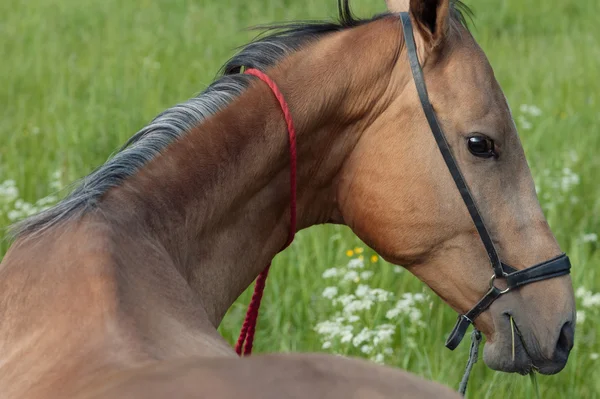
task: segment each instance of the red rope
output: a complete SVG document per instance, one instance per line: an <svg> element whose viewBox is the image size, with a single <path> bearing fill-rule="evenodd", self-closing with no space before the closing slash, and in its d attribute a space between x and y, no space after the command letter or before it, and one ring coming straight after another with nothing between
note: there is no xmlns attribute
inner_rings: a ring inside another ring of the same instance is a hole
<svg viewBox="0 0 600 399"><path fill-rule="evenodd" d="M247 69L245 73L257 77L267 84L272 91L278 101L284 116L287 127L289 138L290 166L290 227L288 239L281 251L292 243L296 230L296 166L297 162L296 145L296 134L289 108L281 92L273 80L261 71L254 69ZM239 356L251 354L259 310L263 294L266 281L271 264L269 264L259 275L256 280L254 290L238 340L235 349Z"/></svg>

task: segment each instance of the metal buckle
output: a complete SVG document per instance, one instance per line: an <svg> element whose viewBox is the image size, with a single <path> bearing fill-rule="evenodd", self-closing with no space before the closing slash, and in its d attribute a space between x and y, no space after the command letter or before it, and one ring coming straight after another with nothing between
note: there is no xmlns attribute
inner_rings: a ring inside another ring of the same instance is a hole
<svg viewBox="0 0 600 399"><path fill-rule="evenodd" d="M507 293L511 290L511 287L509 287L505 288L507 289L501 290L493 284L496 278L496 276L495 274L491 276L489 284L491 289L495 289L499 290L499 295L501 295ZM503 277L505 277L504 275Z"/></svg>

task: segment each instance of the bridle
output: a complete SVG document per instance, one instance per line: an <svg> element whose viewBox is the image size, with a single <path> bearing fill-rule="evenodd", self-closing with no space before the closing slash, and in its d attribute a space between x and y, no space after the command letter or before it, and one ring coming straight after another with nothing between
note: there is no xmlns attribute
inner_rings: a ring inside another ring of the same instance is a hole
<svg viewBox="0 0 600 399"><path fill-rule="evenodd" d="M490 279L488 291L471 310L458 316L457 323L446 341L446 347L453 350L460 344L470 324L497 299L510 291L527 284L569 274L571 265L569 259L564 253L554 258L522 270L517 270L501 261L481 215L455 160L429 100L424 78L417 54L411 19L407 12L400 13L409 61L414 81L423 110L439 149L472 219L488 255L491 266L494 272ZM294 237L296 216L296 154L295 133L289 108L276 84L265 74L255 69L245 70L246 74L253 75L267 84L278 101L286 121L290 142L291 201L290 212L291 222L288 240L284 248L290 244ZM263 291L270 264L258 277L253 296L249 306L235 351L240 355L251 355L255 327ZM466 384L471 368L477 357L477 349L480 337L479 333L475 328L468 366L459 389L463 395L466 390ZM496 279L504 279L507 287L502 289L494 285Z"/></svg>
<svg viewBox="0 0 600 399"><path fill-rule="evenodd" d="M402 23L406 47L413 78L424 113L437 144L450 173L466 206L488 255L490 263L494 273L490 279L488 292L468 312L459 315L456 323L445 344L450 350L454 350L462 341L469 325L497 299L508 292L524 285L569 274L571 265L568 257L564 253L556 257L533 266L521 270L517 270L501 261L481 215L470 192L463 176L451 152L447 141L438 121L434 110L429 100L425 82L417 54L412 25L409 13L403 11L400 15ZM477 359L478 345L481 338L479 332L475 329L467 368L459 389L460 393L464 395L472 366ZM507 287L502 290L494 284L496 279L504 279Z"/></svg>
<svg viewBox="0 0 600 399"><path fill-rule="evenodd" d="M501 261L486 226L457 164L451 152L447 141L437 120L435 112L429 100L421 67L419 63L410 16L407 12L400 13L409 61L414 81L423 110L440 151L473 221L488 255L491 266L494 272L490 280L490 288L480 301L467 313L459 315L457 323L446 341L446 347L453 350L459 345L463 338L469 325L497 299L510 291L527 284L568 274L571 266L569 259L564 253L554 258L522 270L517 270ZM494 283L496 279L506 279L506 288L500 289Z"/></svg>

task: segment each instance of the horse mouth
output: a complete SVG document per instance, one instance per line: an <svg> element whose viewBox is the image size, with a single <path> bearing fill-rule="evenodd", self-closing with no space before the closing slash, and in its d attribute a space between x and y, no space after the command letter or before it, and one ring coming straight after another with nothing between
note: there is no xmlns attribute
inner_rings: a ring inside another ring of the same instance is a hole
<svg viewBox="0 0 600 399"><path fill-rule="evenodd" d="M505 312L502 316L501 339L487 343L484 349L484 361L491 369L503 372L514 373L525 375L538 370L537 366L534 365L533 357L526 345L525 340L514 319L514 317L511 323L511 315Z"/></svg>
<svg viewBox="0 0 600 399"><path fill-rule="evenodd" d="M505 314L508 318L510 328L511 340L510 338L511 348L511 359L515 367L514 372L524 375L529 374L538 370L537 366L533 363L533 358L529 352L522 334L519 329L517 324L511 314ZM525 359L520 359L521 361L526 359L528 361L522 362L520 366L515 363L518 351L521 355L521 358L525 357Z"/></svg>

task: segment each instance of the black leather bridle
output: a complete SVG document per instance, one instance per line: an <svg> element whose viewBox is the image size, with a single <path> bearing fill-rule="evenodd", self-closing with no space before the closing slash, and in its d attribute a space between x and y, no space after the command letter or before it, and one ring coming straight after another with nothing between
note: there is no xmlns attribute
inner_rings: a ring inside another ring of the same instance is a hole
<svg viewBox="0 0 600 399"><path fill-rule="evenodd" d="M470 324L498 298L502 295L521 286L535 282L569 274L571 265L568 257L564 253L552 259L525 269L517 270L503 263L499 257L489 233L479 212L473 198L454 158L429 99L421 67L418 59L411 20L408 13L404 12L400 14L403 27L405 42L413 77L423 110L440 151L473 221L488 255L491 266L494 272L490 280L490 289L473 308L464 314L459 315L457 323L446 341L446 347L453 350L460 344ZM506 279L506 289L500 289L494 285L495 279Z"/></svg>

